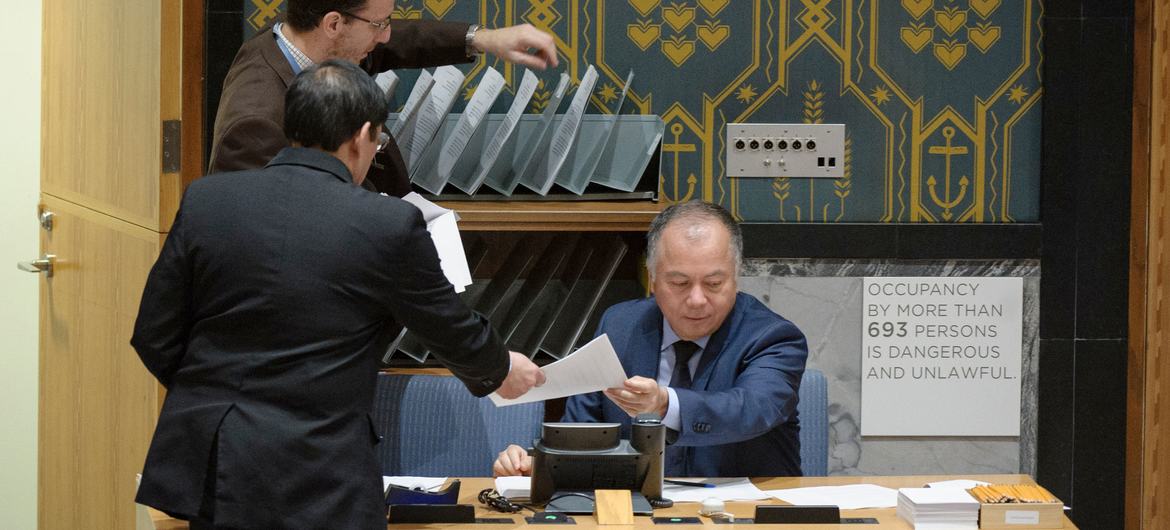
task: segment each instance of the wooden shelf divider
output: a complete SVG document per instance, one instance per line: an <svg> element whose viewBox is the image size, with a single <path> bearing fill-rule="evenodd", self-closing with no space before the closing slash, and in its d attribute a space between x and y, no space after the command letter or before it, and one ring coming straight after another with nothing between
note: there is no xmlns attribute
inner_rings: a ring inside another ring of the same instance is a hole
<svg viewBox="0 0 1170 530"><path fill-rule="evenodd" d="M635 201L579 201L440 201L439 205L456 211L460 215L459 228L466 231L629 231L646 232L650 222L664 207L659 203L647 200Z"/></svg>

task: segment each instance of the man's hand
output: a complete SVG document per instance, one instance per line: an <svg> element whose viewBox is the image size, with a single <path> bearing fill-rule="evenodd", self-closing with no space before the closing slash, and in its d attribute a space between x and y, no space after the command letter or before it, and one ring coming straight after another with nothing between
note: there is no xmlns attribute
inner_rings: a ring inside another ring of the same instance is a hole
<svg viewBox="0 0 1170 530"><path fill-rule="evenodd" d="M497 459L493 465L494 476L498 477L503 476L525 476L531 474L532 464L532 458L523 447L515 445L509 445L504 451L500 452Z"/></svg>
<svg viewBox="0 0 1170 530"><path fill-rule="evenodd" d="M511 360L511 368L507 376L501 385L496 391L500 396L509 399L516 399L533 388L543 385L545 381L545 376L542 370L524 355L516 352L509 352Z"/></svg>
<svg viewBox="0 0 1170 530"><path fill-rule="evenodd" d="M508 62L543 71L550 66L556 67L558 63L554 41L551 35L535 28L530 23L496 29L482 28L476 31L472 44L473 47L482 52L491 54Z"/></svg>
<svg viewBox="0 0 1170 530"><path fill-rule="evenodd" d="M609 388L604 391L606 396L628 414L633 417L641 413L655 413L661 417L665 416L669 402L669 395L665 387L660 387L655 380L640 376L636 376L626 380L621 388Z"/></svg>

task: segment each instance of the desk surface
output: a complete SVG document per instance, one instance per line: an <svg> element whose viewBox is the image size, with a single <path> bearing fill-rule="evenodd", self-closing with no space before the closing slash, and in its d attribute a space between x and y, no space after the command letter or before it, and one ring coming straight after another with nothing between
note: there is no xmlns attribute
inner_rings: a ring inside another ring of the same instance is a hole
<svg viewBox="0 0 1170 530"><path fill-rule="evenodd" d="M929 476L852 476L757 478L751 480L762 490L866 483L894 488L907 487L920 487L929 482L961 478L967 478L1002 484L1035 483L1028 475L933 475ZM910 530L912 526L895 516L895 508L879 509L843 510L841 516L855 518L876 518L879 525L828 525L715 525L707 518L701 518L703 526L713 526L721 528L779 528L814 527L818 530L867 530L886 528ZM492 478L469 478L463 480L460 502L475 505L477 517L512 518L515 524L482 524L474 527L484 530L506 530L512 528L527 528L523 518L531 513L526 511L519 514L503 514L491 511L479 505L475 498L480 489L492 486ZM739 517L752 517L755 504L787 504L781 501L773 499L760 502L732 502L727 505L728 511ZM698 503L677 503L673 508L654 511L656 516L697 516ZM573 516L577 524L573 526L549 525L534 525L533 528L550 528L591 529L599 527L593 515ZM158 530L187 529L186 521L178 521L152 510L152 516ZM635 525L604 526L599 528L611 529L640 529L657 527L646 517L635 517ZM453 524L395 525L388 528L401 529L455 528L461 526ZM693 527L697 525L658 525L660 529ZM1064 529L1077 528L1065 516Z"/></svg>

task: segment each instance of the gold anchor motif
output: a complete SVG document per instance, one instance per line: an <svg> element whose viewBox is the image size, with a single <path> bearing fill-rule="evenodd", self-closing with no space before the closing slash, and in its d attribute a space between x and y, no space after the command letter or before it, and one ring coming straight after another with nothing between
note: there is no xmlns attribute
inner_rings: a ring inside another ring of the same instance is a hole
<svg viewBox="0 0 1170 530"><path fill-rule="evenodd" d="M672 202L684 202L688 201L693 197L697 181L697 177L692 173L687 176L687 191L685 195L680 198L679 188L680 170L680 153L685 153L696 152L696 144L684 144L679 141L681 135L684 131L683 125L679 123L671 124L670 131L674 138L674 142L669 144L663 144L662 150L669 153L673 153L673 159L674 163L673 172L674 198L668 200Z"/></svg>
<svg viewBox="0 0 1170 530"><path fill-rule="evenodd" d="M934 203L943 208L942 218L949 221L953 215L951 210L961 202L965 195L969 185L969 180L966 175L962 176L959 181L960 189L957 197L951 200L951 159L953 155L968 154L968 148L964 146L952 146L952 140L955 135L955 129L949 126L943 128L942 133L946 141L945 146L933 146L927 151L931 154L940 154L945 156L945 170L944 199L939 198L936 191L937 181L933 175L929 176L927 180L928 189Z"/></svg>

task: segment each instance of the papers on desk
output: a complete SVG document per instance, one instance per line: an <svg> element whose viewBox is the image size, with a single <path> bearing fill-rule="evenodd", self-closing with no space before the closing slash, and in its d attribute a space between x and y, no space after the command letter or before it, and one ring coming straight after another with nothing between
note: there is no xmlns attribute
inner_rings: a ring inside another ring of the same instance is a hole
<svg viewBox="0 0 1170 530"><path fill-rule="evenodd" d="M531 494L531 477L525 476L508 476L506 477L497 477L494 484L497 492L502 496L509 499L522 498L530 498Z"/></svg>
<svg viewBox="0 0 1170 530"><path fill-rule="evenodd" d="M438 491L447 481L447 477L427 477L405 476L383 476L383 492L392 484L401 487L411 489L417 489L425 491Z"/></svg>
<svg viewBox="0 0 1170 530"><path fill-rule="evenodd" d="M542 368L547 380L544 385L534 388L519 398L513 399L506 399L493 392L489 396L496 406L505 406L551 399L598 391L622 386L627 377L607 336L603 334L571 354Z"/></svg>
<svg viewBox="0 0 1170 530"><path fill-rule="evenodd" d="M715 488L687 486L665 483L663 489L663 496L675 502L700 502L708 498L715 498L725 501L746 501L767 499L768 495L759 489L746 478L711 478L707 479L685 479L689 482L708 484L713 484Z"/></svg>
<svg viewBox="0 0 1170 530"><path fill-rule="evenodd" d="M437 206L414 191L401 198L417 207L422 213L438 255L442 271L457 292L463 292L473 282L457 225L457 217L454 211Z"/></svg>
<svg viewBox="0 0 1170 530"><path fill-rule="evenodd" d="M797 506L826 505L835 505L842 509L888 508L897 506L898 492L893 489L869 484L850 484L852 485L834 486L808 487L764 491L768 495Z"/></svg>
<svg viewBox="0 0 1170 530"><path fill-rule="evenodd" d="M951 487L932 487L930 488L902 488L898 490L898 495L896 512L899 517L912 524L916 530L978 529L980 503L963 489Z"/></svg>

